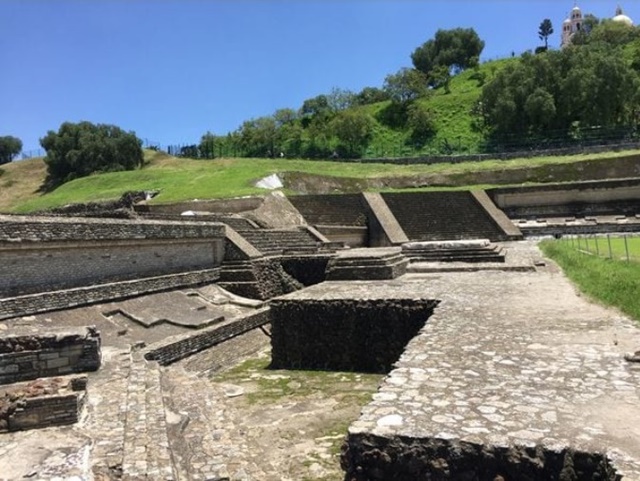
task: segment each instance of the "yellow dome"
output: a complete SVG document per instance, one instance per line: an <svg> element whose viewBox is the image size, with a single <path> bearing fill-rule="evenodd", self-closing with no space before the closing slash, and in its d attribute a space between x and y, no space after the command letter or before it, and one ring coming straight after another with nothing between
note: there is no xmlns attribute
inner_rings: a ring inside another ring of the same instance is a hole
<svg viewBox="0 0 640 481"><path fill-rule="evenodd" d="M621 15L616 15L612 20L616 22L622 23L628 26L633 26L634 24L630 17L627 16L623 14L619 14Z"/></svg>
<svg viewBox="0 0 640 481"><path fill-rule="evenodd" d="M614 16L612 20L616 22L622 23L628 26L633 26L633 22L630 17L626 16L623 12L621 7L619 5L616 10L616 15Z"/></svg>

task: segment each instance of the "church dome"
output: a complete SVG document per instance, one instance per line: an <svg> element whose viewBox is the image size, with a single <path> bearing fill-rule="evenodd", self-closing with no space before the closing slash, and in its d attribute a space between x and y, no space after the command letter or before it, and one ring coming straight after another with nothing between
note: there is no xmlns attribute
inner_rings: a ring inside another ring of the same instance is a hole
<svg viewBox="0 0 640 481"><path fill-rule="evenodd" d="M619 5L616 10L616 14L613 18L612 20L619 23L622 23L630 27L634 25L633 22L630 17L626 16L623 12L621 7Z"/></svg>

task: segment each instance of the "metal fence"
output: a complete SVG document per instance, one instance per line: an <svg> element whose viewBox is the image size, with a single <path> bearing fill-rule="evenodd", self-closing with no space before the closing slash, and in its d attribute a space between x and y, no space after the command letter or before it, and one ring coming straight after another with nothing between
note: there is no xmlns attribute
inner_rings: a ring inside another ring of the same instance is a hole
<svg viewBox="0 0 640 481"><path fill-rule="evenodd" d="M640 262L640 234L606 234L604 235L577 235L563 236L559 240L579 252L589 255L594 255L603 258L628 262Z"/></svg>

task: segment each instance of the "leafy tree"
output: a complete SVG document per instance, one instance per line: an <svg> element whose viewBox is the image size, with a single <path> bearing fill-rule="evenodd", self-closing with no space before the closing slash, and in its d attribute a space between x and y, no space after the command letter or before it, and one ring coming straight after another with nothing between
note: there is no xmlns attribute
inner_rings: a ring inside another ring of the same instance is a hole
<svg viewBox="0 0 640 481"><path fill-rule="evenodd" d="M373 135L374 121L369 115L359 110L348 110L339 113L333 120L331 125L334 132L340 142L344 144L350 157L362 155Z"/></svg>
<svg viewBox="0 0 640 481"><path fill-rule="evenodd" d="M428 76L434 68L442 66L446 67L455 74L478 64L479 58L485 45L473 28L458 28L450 30L437 30L434 39L429 40L415 50L411 56L414 67Z"/></svg>
<svg viewBox="0 0 640 481"><path fill-rule="evenodd" d="M390 99L389 94L383 90L375 87L365 87L357 94L355 96L353 101L354 105L366 105L380 102L385 101Z"/></svg>
<svg viewBox="0 0 640 481"><path fill-rule="evenodd" d="M431 72L429 76L429 83L433 88L437 88L444 87L446 94L450 93L450 86L451 76L450 69L445 66L436 66Z"/></svg>
<svg viewBox="0 0 640 481"><path fill-rule="evenodd" d="M541 130L549 128L551 122L554 118L556 114L556 110L554 98L548 91L543 88L537 88L532 94L527 97L524 106L527 116L532 129Z"/></svg>
<svg viewBox="0 0 640 481"><path fill-rule="evenodd" d="M578 128L596 127L600 130L635 124L640 107L638 91L640 83L640 78L623 54L623 50L599 43L555 51L539 56L528 54L522 56L519 63L513 63L498 73L492 81L484 86L480 101L482 114L492 136L498 138L513 137L521 140L552 129L567 137Z"/></svg>
<svg viewBox="0 0 640 481"><path fill-rule="evenodd" d="M250 120L243 123L239 130L240 144L245 154L250 157L269 157L274 156L278 146L278 130L276 122L273 117L261 117L259 118Z"/></svg>
<svg viewBox="0 0 640 481"><path fill-rule="evenodd" d="M218 142L216 136L210 132L208 132L201 137L200 145L199 143L198 147L198 151L200 156L205 158L212 159L216 157L215 153Z"/></svg>
<svg viewBox="0 0 640 481"><path fill-rule="evenodd" d="M349 108L353 105L354 101L355 95L352 91L335 87L331 91L327 96L327 102L329 107L334 113L345 110Z"/></svg>
<svg viewBox="0 0 640 481"><path fill-rule="evenodd" d="M22 141L18 138L11 136L4 136L0 138L0 165L8 163L12 161L21 151L23 146Z"/></svg>
<svg viewBox="0 0 640 481"><path fill-rule="evenodd" d="M273 115L275 121L278 127L281 127L288 124L295 122L298 118L298 113L294 110L290 108L285 108L281 109L278 109Z"/></svg>
<svg viewBox="0 0 640 481"><path fill-rule="evenodd" d="M546 18L541 23L539 27L538 33L539 39L544 41L545 45L545 49L548 49L548 40L549 36L553 34L554 30L550 19Z"/></svg>
<svg viewBox="0 0 640 481"><path fill-rule="evenodd" d="M426 107L422 104L417 102L408 107L408 118L407 122L408 126L411 130L411 135L410 139L415 145L422 146L436 133L436 130L433 113Z"/></svg>
<svg viewBox="0 0 640 481"><path fill-rule="evenodd" d="M48 182L54 185L97 172L132 170L143 165L142 141L132 132L126 132L114 125L102 124L95 124L85 121L77 123L66 122L61 125L58 132L50 131L40 141L41 146L46 150L45 162L48 170Z"/></svg>
<svg viewBox="0 0 640 481"><path fill-rule="evenodd" d="M385 78L384 85L384 90L394 102L403 103L411 101L428 94L427 79L423 73L415 69L405 68L401 68L397 73L389 75Z"/></svg>

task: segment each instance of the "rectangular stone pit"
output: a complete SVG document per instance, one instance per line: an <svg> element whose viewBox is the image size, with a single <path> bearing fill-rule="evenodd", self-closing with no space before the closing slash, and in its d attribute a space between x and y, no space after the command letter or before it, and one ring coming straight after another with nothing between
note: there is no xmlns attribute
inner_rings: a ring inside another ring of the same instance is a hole
<svg viewBox="0 0 640 481"><path fill-rule="evenodd" d="M315 369L383 373L388 372L400 356L406 345L421 329L439 302L429 299L395 297L391 298L358 296L357 292L341 283L324 283L305 290L275 299L271 304L272 328L272 367L288 369ZM346 296L341 296L341 288Z"/></svg>
<svg viewBox="0 0 640 481"><path fill-rule="evenodd" d="M85 375L72 377L40 379L34 381L14 384L0 389L0 433L42 428L73 424L79 420L85 402L87 379Z"/></svg>

